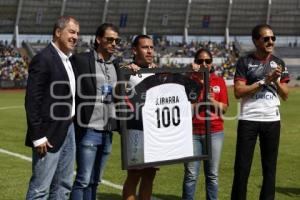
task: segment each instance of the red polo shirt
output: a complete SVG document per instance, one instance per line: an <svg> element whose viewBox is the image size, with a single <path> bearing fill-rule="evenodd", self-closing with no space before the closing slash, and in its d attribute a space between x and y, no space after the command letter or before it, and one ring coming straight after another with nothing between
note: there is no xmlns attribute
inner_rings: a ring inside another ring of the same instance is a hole
<svg viewBox="0 0 300 200"><path fill-rule="evenodd" d="M227 90L225 82L223 78L218 76L213 72L214 73L210 73L210 89L213 94L216 101L221 102L227 105L228 105L228 99ZM205 134L205 104L202 105L197 107L194 114L193 119L193 134L201 134L199 135ZM210 132L214 133L218 132L223 131L223 120L220 114L219 114L217 110L216 112L213 106L211 106L211 111ZM194 73L193 75L192 73L192 79L196 81L200 84L201 84L199 78L197 77L198 73ZM199 96L198 101L199 103L203 102L204 90L202 90L200 95Z"/></svg>

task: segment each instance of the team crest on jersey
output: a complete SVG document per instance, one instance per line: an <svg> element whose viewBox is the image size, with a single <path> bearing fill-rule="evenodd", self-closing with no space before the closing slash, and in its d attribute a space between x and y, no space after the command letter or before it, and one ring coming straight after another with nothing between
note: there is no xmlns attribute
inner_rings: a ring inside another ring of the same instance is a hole
<svg viewBox="0 0 300 200"><path fill-rule="evenodd" d="M218 86L213 86L212 89L213 92L216 93L220 93L220 87Z"/></svg>
<svg viewBox="0 0 300 200"><path fill-rule="evenodd" d="M278 68L276 67L278 66L277 63L274 61L270 61L270 65L272 69Z"/></svg>

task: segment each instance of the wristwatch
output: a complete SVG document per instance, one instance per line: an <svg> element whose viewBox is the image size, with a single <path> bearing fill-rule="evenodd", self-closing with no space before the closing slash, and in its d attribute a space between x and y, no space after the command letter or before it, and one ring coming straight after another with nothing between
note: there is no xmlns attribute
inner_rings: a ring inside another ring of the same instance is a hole
<svg viewBox="0 0 300 200"><path fill-rule="evenodd" d="M260 80L257 82L259 86L264 86L265 84L265 80L263 79L264 80Z"/></svg>

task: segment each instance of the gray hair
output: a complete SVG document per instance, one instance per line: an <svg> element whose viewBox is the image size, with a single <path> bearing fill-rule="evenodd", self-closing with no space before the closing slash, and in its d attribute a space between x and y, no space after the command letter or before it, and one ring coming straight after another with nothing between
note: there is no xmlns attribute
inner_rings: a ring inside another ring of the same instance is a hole
<svg viewBox="0 0 300 200"><path fill-rule="evenodd" d="M70 16L62 16L58 18L54 25L53 29L52 36L55 37L55 33L57 29L64 29L69 22L72 21L76 24L80 24L79 23L74 17Z"/></svg>

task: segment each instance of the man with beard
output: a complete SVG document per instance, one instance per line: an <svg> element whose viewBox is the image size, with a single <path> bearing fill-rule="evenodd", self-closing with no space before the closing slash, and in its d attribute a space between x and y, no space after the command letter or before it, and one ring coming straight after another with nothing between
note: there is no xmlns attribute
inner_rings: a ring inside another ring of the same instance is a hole
<svg viewBox="0 0 300 200"><path fill-rule="evenodd" d="M284 62L280 59L272 55L276 38L270 25L256 25L252 31L252 39L256 48L256 52L240 58L236 65L236 70L234 82L234 93L236 98L241 100L241 106L237 131L236 158L235 156L234 177L231 196L231 200L246 200L247 184L257 137L260 139L260 148L263 173L263 180L260 195L260 200L271 200L275 199L275 185L276 169L278 152L280 133L280 118L279 107L280 103L279 96L286 101L288 97L288 89L287 84L289 81L289 75Z"/></svg>
<svg viewBox="0 0 300 200"><path fill-rule="evenodd" d="M127 171L127 177L124 184L123 189L123 195L122 200L132 200L136 199L135 194L136 196L136 188L140 181L139 192L139 199L143 200L147 200L151 198L153 183L156 173L157 168L153 167L147 167L149 168L135 169L131 169ZM135 37L135 38L132 44L132 49L134 56L134 65L135 69L140 67L143 68L150 68L154 66L153 62L154 52L154 48L152 39L146 35L139 35ZM132 84L137 84L147 77L151 75L147 74L140 76L132 76L130 79ZM142 130L130 129L129 133L132 137L137 136L142 136Z"/></svg>
<svg viewBox="0 0 300 200"><path fill-rule="evenodd" d="M187 139L184 137L188 128L192 134L191 117L190 106L189 102L194 103L196 102L200 89L196 82L188 78L184 75L180 74L156 73L146 73L148 74L130 75L128 83L128 95L126 101L130 111L131 118L127 120L127 133L128 159L131 164L135 164L141 162L146 162L147 160L162 160L169 156L179 155L183 157L190 152L183 153L175 147L174 151L174 145L184 146ZM127 176L123 188L123 200L150 200L152 195L153 183L158 168L154 166L149 167L142 167L132 168L127 171ZM132 51L134 55L133 63L127 67L137 72L141 68L156 68L153 60L154 52L153 40L148 35L137 35L132 44ZM165 111L157 110L162 108L167 112L172 109L176 116L171 120L166 117L166 121L162 118L162 124L155 113L160 113ZM164 138L176 141L168 144L160 145ZM161 142L155 143L150 142L147 149L146 144L150 138ZM138 199L136 196L136 191L139 184L138 195ZM176 140L182 138L178 144Z"/></svg>
<svg viewBox="0 0 300 200"><path fill-rule="evenodd" d="M76 107L77 107L75 128L76 132L77 152L77 172L71 195L71 200L95 200L97 188L99 181L102 177L105 165L112 148L112 131L116 129L115 110L114 106L113 91L117 81L117 63L113 54L120 41L118 28L112 24L108 23L104 23L97 28L94 45L94 49L89 52L74 55L73 60L75 65L74 70L77 77L77 84Z"/></svg>

